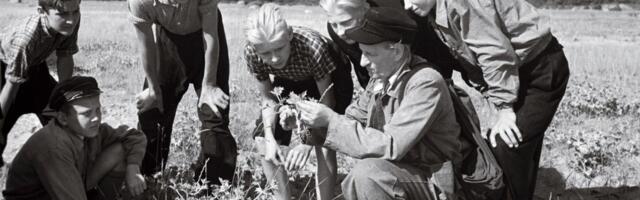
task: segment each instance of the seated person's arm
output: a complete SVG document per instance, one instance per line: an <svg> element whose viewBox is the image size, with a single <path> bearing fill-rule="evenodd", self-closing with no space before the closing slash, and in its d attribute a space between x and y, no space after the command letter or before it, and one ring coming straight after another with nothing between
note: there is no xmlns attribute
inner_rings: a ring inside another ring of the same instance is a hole
<svg viewBox="0 0 640 200"><path fill-rule="evenodd" d="M276 117L277 113L276 106L278 105L277 101L277 97L271 93L274 87L269 79L261 81L258 82L260 91L262 98L261 104L263 109L261 110L262 120L263 125L264 129L265 137L268 141L275 142L275 138L273 134L276 124Z"/></svg>
<svg viewBox="0 0 640 200"><path fill-rule="evenodd" d="M52 149L47 152L42 152L41 155L36 156L36 160L34 163L34 168L39 178L39 179L46 191L52 199L79 200L87 200L84 181L82 179L81 174L75 166L75 162L72 157L73 153L68 149L55 148L57 149Z"/></svg>
<svg viewBox="0 0 640 200"><path fill-rule="evenodd" d="M328 131L324 145L327 147L357 158L378 158L392 160L396 160L400 159L423 137L423 133L427 132L441 112L448 112L443 110L443 104L447 98L446 85L443 79L437 73L416 73L406 85L403 100L388 123L384 126L382 130L366 127L360 122L341 115L335 115L329 122Z"/></svg>
<svg viewBox="0 0 640 200"><path fill-rule="evenodd" d="M0 91L0 109L2 117L6 116L17 94L20 84L21 83L15 83L10 81L6 81L4 86L2 87L2 91Z"/></svg>

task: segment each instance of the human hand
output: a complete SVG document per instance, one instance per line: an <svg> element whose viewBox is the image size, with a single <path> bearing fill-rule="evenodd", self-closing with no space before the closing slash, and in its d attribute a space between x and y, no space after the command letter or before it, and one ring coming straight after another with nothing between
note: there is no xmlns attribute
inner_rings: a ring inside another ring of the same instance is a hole
<svg viewBox="0 0 640 200"><path fill-rule="evenodd" d="M139 167L138 165L128 165L127 168L126 172L125 179L126 186L131 195L136 196L141 195L147 187L146 184L144 177L140 172Z"/></svg>
<svg viewBox="0 0 640 200"><path fill-rule="evenodd" d="M229 96L222 91L223 90L216 86L206 86L202 85L204 86L202 87L198 104L198 107L202 109L204 105L205 105L209 106L214 113L218 116L222 116L219 109L221 108L223 109L227 107L229 103Z"/></svg>
<svg viewBox="0 0 640 200"><path fill-rule="evenodd" d="M157 98L162 96L160 91L159 89L155 90L154 89L146 88L141 92L136 95L136 106L138 110L139 113L141 113L154 108L158 108L162 113L163 111L163 105L162 98Z"/></svg>
<svg viewBox="0 0 640 200"><path fill-rule="evenodd" d="M488 138L487 137L487 133L482 134L483 138L486 139L489 139L490 143L494 149L497 145L496 140L496 135L499 135L502 140L511 148L518 147L520 142L522 142L522 135L519 129L516 125L516 116L512 108L503 109L498 111L498 119L494 125L492 129L488 130L489 134Z"/></svg>
<svg viewBox="0 0 640 200"><path fill-rule="evenodd" d="M291 171L301 169L306 163L309 157L310 153L312 149L312 146L304 144L300 144L290 150L285 161L285 168L287 171Z"/></svg>
<svg viewBox="0 0 640 200"><path fill-rule="evenodd" d="M296 110L290 107L291 106L280 106L278 113L279 113L279 123L283 130L288 131L292 130L298 127L296 121L296 115L298 114Z"/></svg>
<svg viewBox="0 0 640 200"><path fill-rule="evenodd" d="M300 101L295 104L300 112L300 118L304 124L309 126L313 128L323 128L329 126L329 121L334 115L338 114L325 105L309 101Z"/></svg>
<svg viewBox="0 0 640 200"><path fill-rule="evenodd" d="M283 161L282 160L284 157L282 151L279 146L277 142L275 140L271 140L267 139L266 141L265 154L265 160L273 163L276 165L281 165Z"/></svg>

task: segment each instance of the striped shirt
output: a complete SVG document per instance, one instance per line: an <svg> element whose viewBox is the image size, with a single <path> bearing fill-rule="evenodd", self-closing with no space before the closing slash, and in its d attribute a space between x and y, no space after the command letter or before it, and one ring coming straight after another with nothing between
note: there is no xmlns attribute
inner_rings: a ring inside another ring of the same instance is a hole
<svg viewBox="0 0 640 200"><path fill-rule="evenodd" d="M7 26L9 29L0 32L0 61L6 64L7 68L5 72L5 76L7 80L16 83L20 83L28 80L29 76L30 67L35 66L44 62L55 50L57 57L69 56L78 52L77 40L79 25L77 25L73 34L69 36L64 36L48 29L49 26L46 17L39 15L33 15L26 19L25 23Z"/></svg>
<svg viewBox="0 0 640 200"><path fill-rule="evenodd" d="M331 41L316 31L303 27L293 26L293 37L291 41L291 53L288 59L286 66L280 69L273 68L264 62L258 55L252 45L247 44L245 48L245 59L250 72L260 81L269 80L269 74L279 77L295 81L307 80L311 78L319 81L336 69L336 63L331 55Z"/></svg>

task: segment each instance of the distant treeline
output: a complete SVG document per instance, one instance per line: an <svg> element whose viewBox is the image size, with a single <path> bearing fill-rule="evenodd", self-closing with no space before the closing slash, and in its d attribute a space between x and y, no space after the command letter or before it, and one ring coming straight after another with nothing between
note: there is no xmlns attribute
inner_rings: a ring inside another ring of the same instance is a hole
<svg viewBox="0 0 640 200"><path fill-rule="evenodd" d="M553 7L556 6L568 6L589 5L612 4L616 3L633 4L640 4L640 0L527 0L537 6ZM224 2L237 2L242 1L246 3L250 3L254 2L258 3L271 2L283 4L303 4L312 5L317 4L318 0L221 0Z"/></svg>

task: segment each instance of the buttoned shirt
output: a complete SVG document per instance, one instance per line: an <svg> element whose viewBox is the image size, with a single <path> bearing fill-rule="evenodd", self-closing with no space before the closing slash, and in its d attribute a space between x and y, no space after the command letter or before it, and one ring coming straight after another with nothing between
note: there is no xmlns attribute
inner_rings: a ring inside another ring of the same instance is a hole
<svg viewBox="0 0 640 200"><path fill-rule="evenodd" d="M53 120L31 136L20 150L14 159L8 172L6 186L3 194L6 200L27 199L46 199L83 200L87 199L85 185L87 172L103 149L117 142L121 142L126 153L126 163L141 165L146 149L146 137L142 132L123 126L113 128L106 124L100 125L98 136L91 138L82 138L62 127Z"/></svg>
<svg viewBox="0 0 640 200"><path fill-rule="evenodd" d="M202 29L202 16L215 13L217 6L218 0L191 0L181 1L159 0L128 0L130 15L130 20L135 24L157 24L161 26L165 29L175 34L185 35Z"/></svg>
<svg viewBox="0 0 640 200"><path fill-rule="evenodd" d="M270 75L295 81L309 80L310 79L321 80L336 69L336 63L330 53L331 47L330 40L316 31L308 28L296 26L292 27L293 32L293 36L290 42L291 48L289 57L284 67L280 69L273 68L264 62L258 55L252 45L248 44L245 47L245 58L249 71L260 81L268 80ZM338 59L346 60L345 56Z"/></svg>
<svg viewBox="0 0 640 200"><path fill-rule="evenodd" d="M441 75L427 64L425 60L414 55L410 63L402 67L395 81L389 86L389 90L374 90L375 83L380 81L375 79L371 80L366 89L355 102L348 107L344 115L336 115L329 120L328 131L324 142L324 146L356 158L377 158L410 164L428 169L448 161L458 161L462 158L463 142L460 133L460 127L456 120L452 102L445 82Z"/></svg>
<svg viewBox="0 0 640 200"><path fill-rule="evenodd" d="M29 79L29 74L31 67L36 66L42 63L55 51L58 57L70 56L78 52L77 39L78 37L79 23L76 27L71 36L64 36L49 29L48 20L44 15L34 15L27 18L26 21L18 21L18 24L6 26L9 28L0 33L0 61L8 65L5 74L6 80L16 83L21 83Z"/></svg>
<svg viewBox="0 0 640 200"><path fill-rule="evenodd" d="M436 32L458 58L471 81L478 90L485 91L485 95L494 105L510 105L516 102L519 86L518 67L536 57L546 46L552 38L548 25L532 5L523 0L437 0L435 9L435 13L431 13Z"/></svg>

